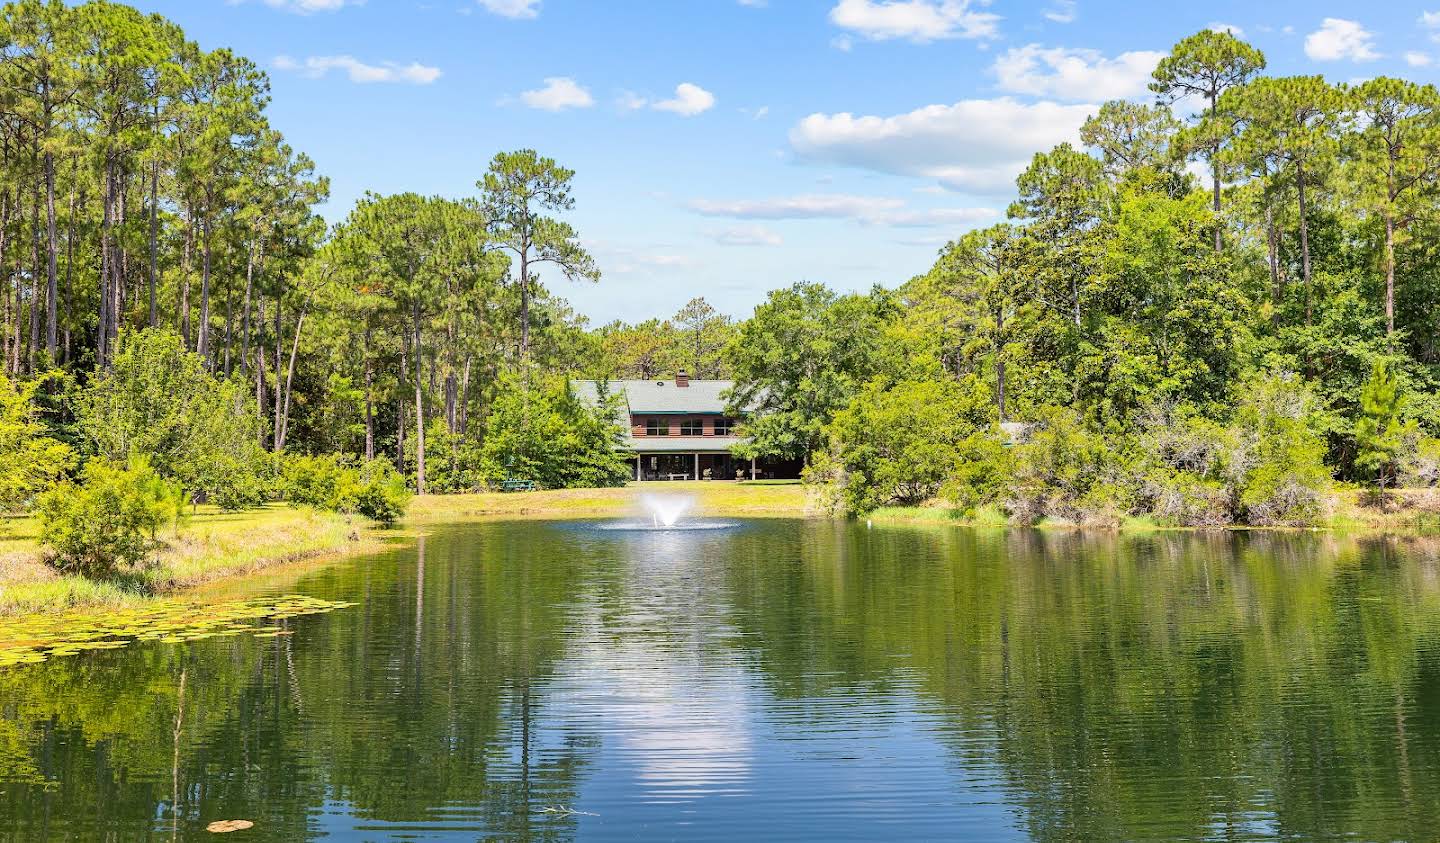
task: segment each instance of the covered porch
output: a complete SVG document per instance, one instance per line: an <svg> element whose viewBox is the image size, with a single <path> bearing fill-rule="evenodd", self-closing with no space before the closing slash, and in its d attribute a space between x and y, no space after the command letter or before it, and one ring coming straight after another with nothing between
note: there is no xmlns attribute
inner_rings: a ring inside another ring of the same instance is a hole
<svg viewBox="0 0 1440 843"><path fill-rule="evenodd" d="M634 456L634 481L645 482L677 480L735 480L751 477L753 469L749 462L738 459L727 452L705 452L694 451L688 452L639 453Z"/></svg>

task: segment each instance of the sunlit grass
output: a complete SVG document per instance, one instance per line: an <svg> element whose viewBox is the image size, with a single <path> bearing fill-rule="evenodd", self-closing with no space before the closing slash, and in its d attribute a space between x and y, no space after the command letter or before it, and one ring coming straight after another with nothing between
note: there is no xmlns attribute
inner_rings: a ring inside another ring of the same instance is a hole
<svg viewBox="0 0 1440 843"><path fill-rule="evenodd" d="M800 517L817 514L806 487L797 483L775 484L755 484L720 481L634 482L622 488L554 490L527 492L418 496L412 502L406 517L406 523L423 524L496 516L568 517L597 517L625 515L635 511L640 496L647 494L685 494L695 497L695 513L707 516Z"/></svg>
<svg viewBox="0 0 1440 843"><path fill-rule="evenodd" d="M278 504L247 512L225 513L203 505L188 515L179 526L163 529L158 537L163 544L152 562L121 581L98 581L59 573L44 563L35 520L27 518L6 519L0 537L0 615L58 611L71 608L121 608L141 603L151 597L316 556L376 548L380 542L365 520L335 513L293 508Z"/></svg>

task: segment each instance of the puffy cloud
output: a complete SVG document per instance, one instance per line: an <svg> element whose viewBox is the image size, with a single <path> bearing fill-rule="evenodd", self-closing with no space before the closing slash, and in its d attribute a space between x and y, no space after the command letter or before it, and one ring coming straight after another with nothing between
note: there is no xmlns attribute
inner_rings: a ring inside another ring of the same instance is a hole
<svg viewBox="0 0 1440 843"><path fill-rule="evenodd" d="M542 88L524 91L520 95L521 101L530 108L556 112L570 108L588 108L594 104L594 100L588 91L569 77L547 77Z"/></svg>
<svg viewBox="0 0 1440 843"><path fill-rule="evenodd" d="M873 40L903 39L918 43L955 38L983 39L996 37L999 17L991 13L972 10L971 0L840 0L829 13L830 20L834 25Z"/></svg>
<svg viewBox="0 0 1440 843"><path fill-rule="evenodd" d="M779 246L783 244L783 239L779 234L763 226L757 225L733 227L716 232L711 235L715 242L723 246Z"/></svg>
<svg viewBox="0 0 1440 843"><path fill-rule="evenodd" d="M617 105L623 110L637 110L647 108L675 113L688 117L697 115L713 107L717 100L712 93L692 83L684 82L676 86L674 97L669 99L653 101L630 91L622 91L617 100Z"/></svg>
<svg viewBox="0 0 1440 843"><path fill-rule="evenodd" d="M1306 37L1304 49L1307 56L1316 61L1332 61L1344 59L1359 62L1370 61L1380 58L1380 54L1374 49L1374 35L1356 21L1337 18L1325 18L1320 28Z"/></svg>
<svg viewBox="0 0 1440 843"><path fill-rule="evenodd" d="M804 160L848 166L885 173L930 178L952 189L993 193L1008 192L1016 175L1024 169L1032 155L1066 141L1078 143L1079 127L1098 106L1090 104L1067 105L1046 101L1026 105L1008 97L986 100L965 100L949 105L929 105L907 113L887 117L813 113L790 130L790 142L797 155Z"/></svg>
<svg viewBox="0 0 1440 843"><path fill-rule="evenodd" d="M540 0L477 0L478 5L486 11L499 16L514 19L533 19L539 15Z"/></svg>
<svg viewBox="0 0 1440 843"><path fill-rule="evenodd" d="M1212 31L1227 33L1239 38L1244 36L1244 30L1240 27L1236 25L1222 22L1211 22L1207 28Z"/></svg>
<svg viewBox="0 0 1440 843"><path fill-rule="evenodd" d="M1131 97L1143 92L1152 72L1165 54L1153 51L1127 51L1112 59L1090 49L1044 48L1037 44L1031 44L1011 49L996 59L992 69L1002 89L1011 92L1073 100L1113 99Z"/></svg>
<svg viewBox="0 0 1440 843"><path fill-rule="evenodd" d="M714 95L708 91L692 83L684 82L677 85L673 98L654 103L652 107L658 110L673 112L685 116L692 116L697 115L713 107L716 101Z"/></svg>
<svg viewBox="0 0 1440 843"><path fill-rule="evenodd" d="M854 220L869 225L900 227L925 227L944 224L966 224L996 217L997 211L987 208L959 208L911 209L899 198L841 194L802 194L790 196L758 199L724 200L697 199L690 202L689 207L702 215L754 220L838 219Z"/></svg>
<svg viewBox="0 0 1440 843"><path fill-rule="evenodd" d="M407 64L387 61L377 65L367 64L349 55L313 56L300 60L283 55L275 58L273 65L277 70L298 72L312 78L320 78L335 70L345 73L351 82L366 84L371 83L403 83L423 85L431 84L443 74L439 68L414 62Z"/></svg>
<svg viewBox="0 0 1440 843"><path fill-rule="evenodd" d="M1404 59L1409 66L1416 67L1427 67L1432 63L1432 59L1427 53L1416 51L1407 51L1404 55Z"/></svg>

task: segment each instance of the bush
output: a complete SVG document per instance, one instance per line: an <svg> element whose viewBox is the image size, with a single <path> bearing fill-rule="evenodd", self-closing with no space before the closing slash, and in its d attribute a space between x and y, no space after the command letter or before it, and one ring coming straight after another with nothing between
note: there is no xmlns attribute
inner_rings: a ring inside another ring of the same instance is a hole
<svg viewBox="0 0 1440 843"><path fill-rule="evenodd" d="M82 470L80 484L64 481L41 496L38 507L41 543L51 549L50 563L62 571L96 578L115 576L123 565L139 565L156 546L155 532L167 520L178 517L184 500L179 486L160 477L143 458L137 458L124 468L102 459L91 459Z"/></svg>
<svg viewBox="0 0 1440 843"><path fill-rule="evenodd" d="M963 386L950 378L939 380L907 380L891 385L879 380L870 383L824 428L830 447L828 454L814 460L806 479L834 484L840 506L849 514L862 514L888 504L915 505L935 496L959 468L960 444L986 424L990 397L982 382L972 380Z"/></svg>
<svg viewBox="0 0 1440 843"><path fill-rule="evenodd" d="M352 511L386 525L390 525L403 516L411 496L403 477L386 458L382 456L370 461L359 469L356 482L351 486L348 499L341 504L344 511Z"/></svg>
<svg viewBox="0 0 1440 843"><path fill-rule="evenodd" d="M1044 413L1043 421L1031 432L1027 441L1013 447L1011 479L1003 505L1013 518L1021 523L1032 523L1044 517L1101 525L1115 523L1133 507L1131 484L1120 481L1125 469L1120 450L1102 434L1088 430L1073 409L1051 408Z"/></svg>
<svg viewBox="0 0 1440 843"><path fill-rule="evenodd" d="M543 488L586 488L622 486L633 476L630 461L621 448L625 434L619 417L621 402L602 391L599 407L590 407L576 398L563 378L532 384L528 389L512 377L499 386L497 398L485 425L487 431L481 454L481 477L491 485L510 478L532 480Z"/></svg>
<svg viewBox="0 0 1440 843"><path fill-rule="evenodd" d="M356 467L339 455L332 454L318 456L294 455L284 458L283 483L288 501L296 504L349 513L356 513L387 525L402 517L411 497L404 479L389 460L382 456Z"/></svg>
<svg viewBox="0 0 1440 843"><path fill-rule="evenodd" d="M24 508L34 496L61 478L73 465L73 453L68 446L50 437L38 418L38 412L32 400L38 383L16 384L0 373L0 513L13 512Z"/></svg>
<svg viewBox="0 0 1440 843"><path fill-rule="evenodd" d="M162 476L176 481L199 500L214 499L231 509L259 504L264 493L262 449L259 444L261 419L247 384L217 378L206 369L204 359L186 349L182 337L166 328L121 332L113 365L87 389L79 407L80 428L100 456L122 463L134 456L145 456Z"/></svg>

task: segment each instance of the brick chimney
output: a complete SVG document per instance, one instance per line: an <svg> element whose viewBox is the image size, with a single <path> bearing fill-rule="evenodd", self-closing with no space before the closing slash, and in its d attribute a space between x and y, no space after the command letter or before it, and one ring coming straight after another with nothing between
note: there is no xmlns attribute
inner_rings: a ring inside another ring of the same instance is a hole
<svg viewBox="0 0 1440 843"><path fill-rule="evenodd" d="M677 373L675 379L675 385L680 388L684 388L689 386L689 376L685 369L680 369Z"/></svg>

